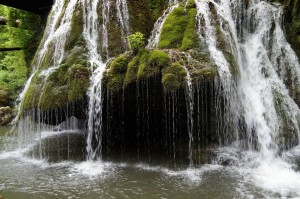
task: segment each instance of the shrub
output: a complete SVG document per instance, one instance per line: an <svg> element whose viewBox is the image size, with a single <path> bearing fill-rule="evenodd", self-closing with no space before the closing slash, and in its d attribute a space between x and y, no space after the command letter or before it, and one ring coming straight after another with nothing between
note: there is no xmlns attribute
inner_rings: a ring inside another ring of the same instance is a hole
<svg viewBox="0 0 300 199"><path fill-rule="evenodd" d="M134 52L132 53L136 55L140 49L144 48L145 44L145 39L144 34L140 32L136 32L136 33L129 35L127 38L130 48L130 49Z"/></svg>

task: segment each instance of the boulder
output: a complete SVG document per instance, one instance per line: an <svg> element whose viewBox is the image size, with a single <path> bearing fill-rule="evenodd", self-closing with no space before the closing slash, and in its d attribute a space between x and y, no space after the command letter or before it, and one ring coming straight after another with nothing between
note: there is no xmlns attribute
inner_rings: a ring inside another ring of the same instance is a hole
<svg viewBox="0 0 300 199"><path fill-rule="evenodd" d="M4 90L0 88L0 106L6 106L10 104L10 93L5 90Z"/></svg>
<svg viewBox="0 0 300 199"><path fill-rule="evenodd" d="M7 106L8 107L0 107L0 126L4 126L10 124L14 118L15 116L15 112L12 108Z"/></svg>
<svg viewBox="0 0 300 199"><path fill-rule="evenodd" d="M4 16L0 16L0 25L6 25L7 24L7 20ZM1 197L0 196L0 198L1 198Z"/></svg>

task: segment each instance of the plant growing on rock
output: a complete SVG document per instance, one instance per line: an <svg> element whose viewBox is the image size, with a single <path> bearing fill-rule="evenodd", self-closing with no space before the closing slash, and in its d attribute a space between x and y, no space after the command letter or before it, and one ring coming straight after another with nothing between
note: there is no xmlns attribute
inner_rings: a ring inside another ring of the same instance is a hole
<svg viewBox="0 0 300 199"><path fill-rule="evenodd" d="M137 33L132 34L127 37L128 43L130 47L130 48L133 52L134 56L135 55L139 52L139 50L144 48L145 46L145 39L144 34L140 32L135 32Z"/></svg>

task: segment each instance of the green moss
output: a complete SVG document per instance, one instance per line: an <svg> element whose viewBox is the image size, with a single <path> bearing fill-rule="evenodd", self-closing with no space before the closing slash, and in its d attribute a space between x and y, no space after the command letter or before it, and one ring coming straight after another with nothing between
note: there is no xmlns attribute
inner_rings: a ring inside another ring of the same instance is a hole
<svg viewBox="0 0 300 199"><path fill-rule="evenodd" d="M195 7L194 9L195 4L194 1L189 1L188 5L187 3L188 17L188 23L186 29L184 33L184 38L183 36L182 44L180 48L181 51L185 51L190 49L197 48L199 47L198 34L197 36L196 27L197 22L196 19L197 11Z"/></svg>
<svg viewBox="0 0 300 199"><path fill-rule="evenodd" d="M81 100L85 96L87 91L89 87L90 81L89 82L90 70L86 67L81 66L83 65L75 65L70 68L68 76L69 76L68 89L68 102L72 102L77 100Z"/></svg>
<svg viewBox="0 0 300 199"><path fill-rule="evenodd" d="M168 16L163 26L158 47L159 48L163 49L164 48L179 48L181 47L184 34L188 21L185 13L185 9L183 7L179 7L174 9L172 13Z"/></svg>
<svg viewBox="0 0 300 199"><path fill-rule="evenodd" d="M180 83L178 79L175 74L170 73L166 73L164 76L163 74L162 83L167 91L175 91L179 89L180 85Z"/></svg>
<svg viewBox="0 0 300 199"><path fill-rule="evenodd" d="M120 56L113 60L110 66L110 72L114 74L120 74L126 72L128 63L129 63L129 61L128 57L123 56L125 55L120 55Z"/></svg>
<svg viewBox="0 0 300 199"><path fill-rule="evenodd" d="M152 30L153 30L153 26L155 22L162 13L163 11L167 6L168 2L164 0L141 0L135 1L137 0L128 0L127 5L128 3L129 17L130 21L130 25L132 33L137 32L142 32L145 36L147 38L149 37Z"/></svg>
<svg viewBox="0 0 300 199"><path fill-rule="evenodd" d="M67 103L83 99L86 93L89 86L89 80L90 72L88 68L79 64L75 64L71 66L66 64L62 64L46 78L38 72L36 74L33 78L30 86L24 98L22 105L21 110L37 108L44 110L56 109L65 106Z"/></svg>
<svg viewBox="0 0 300 199"><path fill-rule="evenodd" d="M84 40L82 35L83 23L83 9L82 9L80 4L78 4L72 17L71 24L71 28L68 45L67 44L66 49L70 49L74 47L76 45L80 45L84 43Z"/></svg>
<svg viewBox="0 0 300 199"><path fill-rule="evenodd" d="M231 74L236 75L237 75L239 70L238 67L237 63L235 59L235 58L231 52L226 51L222 54L224 54L225 58L230 65Z"/></svg>
<svg viewBox="0 0 300 199"><path fill-rule="evenodd" d="M39 100L41 93L43 85L40 80L40 79L37 72L36 75L32 78L31 83L26 93L22 102L21 112L22 112L26 109L28 109L37 108L38 106Z"/></svg>
<svg viewBox="0 0 300 199"><path fill-rule="evenodd" d="M144 53L141 58L138 73L138 77L141 78L148 78L156 74L160 73L161 70L169 65L171 61L170 60L169 56L164 52L159 50L154 50L149 53L147 52Z"/></svg>
<svg viewBox="0 0 300 199"><path fill-rule="evenodd" d="M62 62L64 64L68 64L66 65L72 66L74 64L80 64L86 66L88 66L87 57L86 53L83 47L79 46L75 46L72 50L70 50L68 54L67 54L65 58Z"/></svg>
<svg viewBox="0 0 300 199"><path fill-rule="evenodd" d="M39 104L39 108L44 111L44 110L48 110L60 108L61 107L67 103L68 95L68 88L66 85L62 86L56 86L55 83L51 82L49 82L44 86L40 99Z"/></svg>
<svg viewBox="0 0 300 199"><path fill-rule="evenodd" d="M181 64L176 62L177 63L174 63L170 66L166 68L162 71L163 75L162 79L162 83L164 87L167 91L172 91L170 92L180 89L178 88L182 88L185 86L186 82L185 78L187 74L186 73Z"/></svg>
<svg viewBox="0 0 300 199"><path fill-rule="evenodd" d="M62 85L66 82L66 78L67 78L65 75L70 66L66 64L63 64L61 65L55 70L50 74L47 80L48 83L49 81L55 83L57 85Z"/></svg>
<svg viewBox="0 0 300 199"><path fill-rule="evenodd" d="M132 82L136 81L138 77L138 73L140 57L142 55L138 55L136 56L129 62L124 82L125 86L131 83Z"/></svg>
<svg viewBox="0 0 300 199"><path fill-rule="evenodd" d="M196 7L194 0L189 0L185 9L185 2L181 3L180 7L174 9L172 13L168 16L164 24L160 38L158 46L160 48L166 48L170 49L173 48L177 48L183 51L194 48L198 48L198 38L196 30L196 16L197 12Z"/></svg>
<svg viewBox="0 0 300 199"><path fill-rule="evenodd" d="M122 54L116 58L111 62L108 65L108 70L106 74L106 81L108 89L115 92L123 88L123 85L127 70L127 67L130 60L130 55L128 54Z"/></svg>
<svg viewBox="0 0 300 199"><path fill-rule="evenodd" d="M192 75L193 79L194 79L197 80L195 79L201 80L210 79L216 77L218 74L216 70L217 69L215 69L211 67L205 67L207 68L197 69L192 71Z"/></svg>

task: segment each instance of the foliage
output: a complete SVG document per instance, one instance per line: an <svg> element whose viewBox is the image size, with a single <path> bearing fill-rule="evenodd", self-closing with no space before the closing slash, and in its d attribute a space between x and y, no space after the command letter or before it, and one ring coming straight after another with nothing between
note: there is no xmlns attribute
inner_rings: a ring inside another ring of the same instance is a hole
<svg viewBox="0 0 300 199"><path fill-rule="evenodd" d="M127 38L130 48L130 49L134 52L132 53L136 55L140 49L144 48L145 44L145 39L144 34L140 32L136 32L136 33L129 35Z"/></svg>
<svg viewBox="0 0 300 199"><path fill-rule="evenodd" d="M6 104L11 104L17 97L20 90L24 84L26 80L28 72L28 68L29 60L31 59L37 45L35 41L38 41L37 32L37 26L40 22L40 18L37 15L2 5L0 5L0 15L8 19L8 25L0 25L0 48L17 47L25 48L27 49L22 51L4 52L0 52L0 90L5 90L10 96L6 98L7 100ZM16 20L20 23L16 26Z"/></svg>

